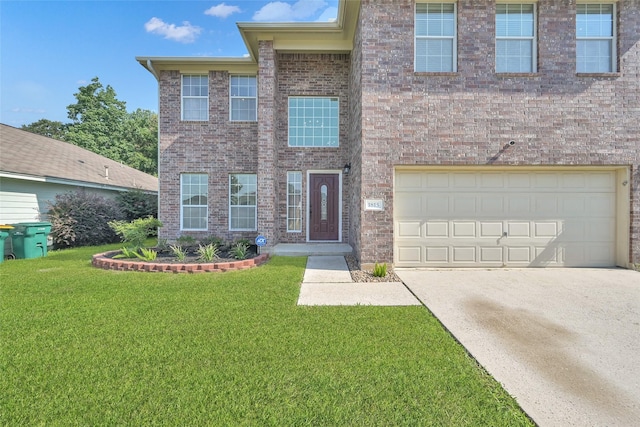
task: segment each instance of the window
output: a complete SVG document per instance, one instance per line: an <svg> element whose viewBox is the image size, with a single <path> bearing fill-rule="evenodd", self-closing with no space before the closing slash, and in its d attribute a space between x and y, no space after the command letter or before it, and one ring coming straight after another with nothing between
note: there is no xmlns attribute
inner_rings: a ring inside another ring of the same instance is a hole
<svg viewBox="0 0 640 427"><path fill-rule="evenodd" d="M576 66L577 73L601 73L614 72L616 68L615 19L615 4L578 4L576 19L576 47L577 51Z"/></svg>
<svg viewBox="0 0 640 427"><path fill-rule="evenodd" d="M208 121L209 114L208 111L208 77L205 75L182 75L182 120L189 121Z"/></svg>
<svg viewBox="0 0 640 427"><path fill-rule="evenodd" d="M231 76L230 87L230 121L257 121L257 81L256 76Z"/></svg>
<svg viewBox="0 0 640 427"><path fill-rule="evenodd" d="M230 179L229 219L230 230L235 231L253 231L257 230L257 175L253 174L231 174Z"/></svg>
<svg viewBox="0 0 640 427"><path fill-rule="evenodd" d="M415 18L415 72L456 72L456 5L452 3L417 3Z"/></svg>
<svg viewBox="0 0 640 427"><path fill-rule="evenodd" d="M496 4L496 73L531 73L536 71L536 49L535 8L534 4Z"/></svg>
<svg viewBox="0 0 640 427"><path fill-rule="evenodd" d="M207 230L208 206L208 176L205 174L183 174L181 177L181 230Z"/></svg>
<svg viewBox="0 0 640 427"><path fill-rule="evenodd" d="M291 172L287 172L287 232L302 232L302 173L297 171L293 171Z"/></svg>
<svg viewBox="0 0 640 427"><path fill-rule="evenodd" d="M337 98L303 97L289 97L289 132L288 139L290 147L339 147L339 101Z"/></svg>

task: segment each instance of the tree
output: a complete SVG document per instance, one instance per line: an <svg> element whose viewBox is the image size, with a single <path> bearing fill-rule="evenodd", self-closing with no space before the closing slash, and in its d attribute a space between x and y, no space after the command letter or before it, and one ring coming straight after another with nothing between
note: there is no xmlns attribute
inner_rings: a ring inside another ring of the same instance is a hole
<svg viewBox="0 0 640 427"><path fill-rule="evenodd" d="M86 86L81 86L78 92L74 94L78 102L67 107L69 119L73 121L66 136L67 141L94 152L117 161L124 161L127 156L127 151L133 151L132 145L123 139L124 124L127 118L126 103L117 99L115 90L107 84L106 90L99 81L98 77L94 77L91 83Z"/></svg>
<svg viewBox="0 0 640 427"><path fill-rule="evenodd" d="M68 106L68 117L73 121L66 124L45 119L23 126L22 129L38 134L68 142L152 175L157 175L157 167L158 127L157 114L151 111L139 109L131 113L126 112L126 103L117 99L116 91L109 85L103 86L98 77L94 77L88 85L80 87L74 95L77 102Z"/></svg>
<svg viewBox="0 0 640 427"><path fill-rule="evenodd" d="M53 121L46 119L41 119L28 125L23 125L21 129L32 133L63 141L65 140L66 133L70 124L64 124L58 121Z"/></svg>
<svg viewBox="0 0 640 427"><path fill-rule="evenodd" d="M132 144L133 150L127 153L127 157L124 160L126 164L139 170L153 175L157 175L158 163L157 159L158 141L158 119L156 114L148 110L138 109L129 115L124 125L123 136L124 140Z"/></svg>

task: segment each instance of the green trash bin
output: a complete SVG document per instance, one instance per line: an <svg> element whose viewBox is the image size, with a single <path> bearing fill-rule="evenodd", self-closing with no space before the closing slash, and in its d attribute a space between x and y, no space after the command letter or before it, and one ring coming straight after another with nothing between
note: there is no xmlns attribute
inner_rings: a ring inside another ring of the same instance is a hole
<svg viewBox="0 0 640 427"><path fill-rule="evenodd" d="M0 230L0 262L1 264L4 260L5 254L5 240L9 235L9 233L5 231Z"/></svg>
<svg viewBox="0 0 640 427"><path fill-rule="evenodd" d="M51 223L47 222L31 222L29 223L24 223L12 224L14 228L11 232L13 248L13 252L18 259L25 259L43 257L47 255L47 238L51 230Z"/></svg>

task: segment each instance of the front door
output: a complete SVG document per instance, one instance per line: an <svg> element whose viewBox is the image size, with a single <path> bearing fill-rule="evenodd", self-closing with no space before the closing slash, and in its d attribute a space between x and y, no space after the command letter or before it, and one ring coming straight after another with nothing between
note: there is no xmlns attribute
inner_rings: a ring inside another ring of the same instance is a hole
<svg viewBox="0 0 640 427"><path fill-rule="evenodd" d="M310 181L309 230L309 239L313 241L337 241L339 238L339 174L310 174Z"/></svg>

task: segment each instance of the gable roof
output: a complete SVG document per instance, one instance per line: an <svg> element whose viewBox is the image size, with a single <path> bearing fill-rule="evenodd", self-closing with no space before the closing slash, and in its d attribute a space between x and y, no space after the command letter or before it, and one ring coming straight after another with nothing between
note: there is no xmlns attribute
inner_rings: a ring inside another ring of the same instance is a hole
<svg viewBox="0 0 640 427"><path fill-rule="evenodd" d="M120 191L130 189L138 189L148 192L158 192L158 179L150 175L72 144L24 131L4 124L0 124L0 177L8 177L12 178L97 188Z"/></svg>
<svg viewBox="0 0 640 427"><path fill-rule="evenodd" d="M159 80L158 72L164 70L179 70L183 73L199 73L214 70L227 71L231 73L258 72L258 44L260 40L272 40L274 49L280 52L297 53L311 52L316 53L348 53L352 51L354 36L359 16L361 0L338 0L338 14L336 20L331 22L238 22L237 26L249 53L249 57L159 57L137 56L136 60Z"/></svg>

